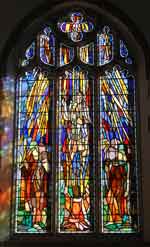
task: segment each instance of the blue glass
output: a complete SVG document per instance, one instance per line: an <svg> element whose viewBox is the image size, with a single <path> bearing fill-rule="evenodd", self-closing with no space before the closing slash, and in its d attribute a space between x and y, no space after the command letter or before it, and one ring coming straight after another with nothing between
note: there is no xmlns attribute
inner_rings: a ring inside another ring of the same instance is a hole
<svg viewBox="0 0 150 247"><path fill-rule="evenodd" d="M110 28L107 26L105 26L102 31L102 33L98 34L97 35L97 44L98 60L98 65L102 66L103 65L110 63L113 59L114 55L113 53L114 47L113 36L110 32Z"/></svg>
<svg viewBox="0 0 150 247"><path fill-rule="evenodd" d="M125 56L125 59L128 55L128 50L125 44L121 39L120 42L120 56L124 58Z"/></svg>

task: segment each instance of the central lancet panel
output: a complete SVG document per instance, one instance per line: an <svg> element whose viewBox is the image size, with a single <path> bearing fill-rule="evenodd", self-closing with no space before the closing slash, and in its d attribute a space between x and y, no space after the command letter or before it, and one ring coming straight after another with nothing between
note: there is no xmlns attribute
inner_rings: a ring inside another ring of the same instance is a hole
<svg viewBox="0 0 150 247"><path fill-rule="evenodd" d="M91 190L93 179L93 104L92 83L88 77L88 73L83 71L77 66L71 71L67 71L65 77L61 77L59 80L57 114L57 128L58 132L57 141L59 153L58 154L57 185L58 200L57 213L58 232L89 232L93 229L91 205L93 200Z"/></svg>

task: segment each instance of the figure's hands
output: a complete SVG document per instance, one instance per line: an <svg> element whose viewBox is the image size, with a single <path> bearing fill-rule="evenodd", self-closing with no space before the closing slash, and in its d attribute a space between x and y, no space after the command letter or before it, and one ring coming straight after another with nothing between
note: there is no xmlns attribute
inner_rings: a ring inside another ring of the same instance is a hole
<svg viewBox="0 0 150 247"><path fill-rule="evenodd" d="M83 121L82 119L78 118L77 121L78 124L82 125Z"/></svg>

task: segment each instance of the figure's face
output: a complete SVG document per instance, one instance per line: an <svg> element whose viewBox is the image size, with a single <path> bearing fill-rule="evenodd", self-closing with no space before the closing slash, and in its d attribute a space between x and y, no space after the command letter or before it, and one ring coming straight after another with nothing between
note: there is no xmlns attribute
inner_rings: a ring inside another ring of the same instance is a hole
<svg viewBox="0 0 150 247"><path fill-rule="evenodd" d="M115 148L113 149L118 149L118 143L116 139L113 139L111 142L111 147Z"/></svg>
<svg viewBox="0 0 150 247"><path fill-rule="evenodd" d="M39 154L37 149L34 149L32 153L35 160L38 160L39 158Z"/></svg>
<svg viewBox="0 0 150 247"><path fill-rule="evenodd" d="M114 160L115 159L117 155L116 150L110 147L109 152L108 156L109 154L109 159L112 160Z"/></svg>
<svg viewBox="0 0 150 247"><path fill-rule="evenodd" d="M47 157L47 153L45 147L46 146L39 146L39 151L41 158L41 160L45 160Z"/></svg>

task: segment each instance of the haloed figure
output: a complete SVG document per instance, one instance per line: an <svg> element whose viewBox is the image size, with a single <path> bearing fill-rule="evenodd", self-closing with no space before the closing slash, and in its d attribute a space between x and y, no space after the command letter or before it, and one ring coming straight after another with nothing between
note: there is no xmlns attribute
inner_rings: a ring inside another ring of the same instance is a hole
<svg viewBox="0 0 150 247"><path fill-rule="evenodd" d="M109 214L109 220L106 225L110 225L115 224L114 226L117 228L121 227L121 225L125 223L127 224L129 217L128 207L129 199L129 164L127 160L127 157L124 150L124 145L119 143L116 139L112 139L110 144L108 148L105 150L105 162L106 182L107 186L106 195L105 199L109 209L108 216Z"/></svg>

